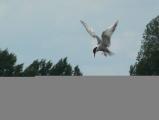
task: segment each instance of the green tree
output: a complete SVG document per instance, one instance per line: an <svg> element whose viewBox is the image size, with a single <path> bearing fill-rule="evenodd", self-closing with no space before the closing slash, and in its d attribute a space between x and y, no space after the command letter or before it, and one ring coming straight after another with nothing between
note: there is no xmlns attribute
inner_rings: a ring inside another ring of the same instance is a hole
<svg viewBox="0 0 159 120"><path fill-rule="evenodd" d="M14 68L13 76L23 76L23 64L18 64L20 65L16 65Z"/></svg>
<svg viewBox="0 0 159 120"><path fill-rule="evenodd" d="M24 76L35 76L39 74L39 68L40 64L38 60L34 60L33 63L32 63L27 67L26 68L23 73Z"/></svg>
<svg viewBox="0 0 159 120"><path fill-rule="evenodd" d="M82 75L78 66L75 67L73 71L72 68L71 64L68 63L67 58L66 56L65 58L61 59L54 65L52 65L54 64L50 61L47 62L45 59L39 60L41 61L37 60L34 60L32 64L31 64L24 70L23 75L24 76L48 76L52 75L59 76L73 76L71 75L77 76Z"/></svg>
<svg viewBox="0 0 159 120"><path fill-rule="evenodd" d="M130 75L159 75L159 16L157 16L157 17L151 20L146 26L146 28L143 35L143 38L140 51L139 50L138 55L136 59L137 60L135 64L130 66Z"/></svg>
<svg viewBox="0 0 159 120"><path fill-rule="evenodd" d="M34 60L32 64L31 64L24 70L23 75L26 76L45 76L49 75L51 69L53 65L51 61L46 62L46 60L44 59L40 60L41 61L37 60Z"/></svg>
<svg viewBox="0 0 159 120"><path fill-rule="evenodd" d="M23 68L23 64L16 65L16 63L17 59L15 54L11 53L8 52L8 49L4 49L6 50L0 50L0 76L20 76L22 72Z"/></svg>
<svg viewBox="0 0 159 120"><path fill-rule="evenodd" d="M44 76L46 76L50 74L50 71L53 66L53 63L50 61L46 62L45 58L44 60L43 58L39 63L40 67L39 65L39 75Z"/></svg>
<svg viewBox="0 0 159 120"><path fill-rule="evenodd" d="M60 75L67 76L71 76L73 72L72 70L72 66L67 62L67 57L63 58L65 59L60 59L52 68L50 72L50 75Z"/></svg>
<svg viewBox="0 0 159 120"><path fill-rule="evenodd" d="M33 76L42 76L59 75L67 76L78 75L82 75L78 66L75 67L73 71L70 63L68 63L67 58L66 56L64 59L60 59L54 66L53 63L51 61L47 61L44 59L39 60L37 59L35 60L23 70L23 64L16 64L17 59L15 54L11 53L9 53L7 49L3 50L0 50L0 76Z"/></svg>
<svg viewBox="0 0 159 120"><path fill-rule="evenodd" d="M82 76L82 74L78 66L78 65L74 67L73 75L76 76Z"/></svg>

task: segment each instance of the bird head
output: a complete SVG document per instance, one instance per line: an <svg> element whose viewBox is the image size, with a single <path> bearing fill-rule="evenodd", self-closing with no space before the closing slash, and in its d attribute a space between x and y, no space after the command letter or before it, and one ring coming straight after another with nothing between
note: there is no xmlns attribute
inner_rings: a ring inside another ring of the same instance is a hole
<svg viewBox="0 0 159 120"><path fill-rule="evenodd" d="M93 50L94 58L97 51L97 47L96 46Z"/></svg>

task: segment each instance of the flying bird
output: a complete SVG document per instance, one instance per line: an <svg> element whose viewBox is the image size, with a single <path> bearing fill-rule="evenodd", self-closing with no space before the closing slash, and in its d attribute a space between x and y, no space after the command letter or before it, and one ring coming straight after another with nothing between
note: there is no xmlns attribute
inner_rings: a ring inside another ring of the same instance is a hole
<svg viewBox="0 0 159 120"><path fill-rule="evenodd" d="M90 35L91 36L97 40L97 44L93 49L93 53L95 58L95 54L99 51L102 51L105 56L107 56L107 54L110 55L114 54L107 48L110 46L111 42L111 37L114 32L115 31L118 24L118 20L112 25L106 29L106 30L102 32L101 38L97 35L96 34L92 28L86 23L84 21L80 20L80 21L85 28L86 30Z"/></svg>

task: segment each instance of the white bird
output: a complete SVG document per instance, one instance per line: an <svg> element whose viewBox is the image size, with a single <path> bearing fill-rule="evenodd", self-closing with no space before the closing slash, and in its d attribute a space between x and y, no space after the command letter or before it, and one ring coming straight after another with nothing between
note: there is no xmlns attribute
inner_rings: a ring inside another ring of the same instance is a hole
<svg viewBox="0 0 159 120"><path fill-rule="evenodd" d="M111 41L111 37L115 30L118 24L118 20L112 25L106 29L106 30L102 32L101 38L97 35L96 34L91 27L87 25L84 21L81 20L80 22L82 23L88 33L94 38L96 38L97 42L97 44L94 48L93 50L94 56L95 57L96 52L101 51L102 51L105 56L107 56L107 54L112 55L113 53L107 48L110 46L111 42L110 39Z"/></svg>

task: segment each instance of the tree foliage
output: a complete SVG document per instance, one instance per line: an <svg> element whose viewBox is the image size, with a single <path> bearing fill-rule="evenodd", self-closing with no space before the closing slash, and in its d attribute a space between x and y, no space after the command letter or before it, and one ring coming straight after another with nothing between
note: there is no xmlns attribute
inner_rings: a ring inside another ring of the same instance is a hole
<svg viewBox="0 0 159 120"><path fill-rule="evenodd" d="M15 54L11 53L9 53L7 49L3 50L0 50L0 76L20 76L22 71L23 65L23 64L16 65L16 63L17 59Z"/></svg>
<svg viewBox="0 0 159 120"><path fill-rule="evenodd" d="M157 16L157 17L151 20L146 26L146 28L143 35L143 38L140 50L136 59L136 63L135 64L130 66L130 75L159 75L159 16Z"/></svg>
<svg viewBox="0 0 159 120"><path fill-rule="evenodd" d="M44 59L40 60L41 61L37 60L34 60L33 63L32 63L24 70L23 75L26 76L38 76L36 75L41 76L45 76L49 75L50 70L52 66L53 65L51 61L46 62L46 60Z"/></svg>
<svg viewBox="0 0 159 120"><path fill-rule="evenodd" d="M26 76L35 76L39 74L39 67L40 65L38 60L34 60L33 63L32 63L24 70L23 75Z"/></svg>
<svg viewBox="0 0 159 120"><path fill-rule="evenodd" d="M0 50L0 76L49 76L53 75L58 76L77 76L82 75L78 66L75 66L74 71L72 65L67 61L67 57L60 59L54 66L53 63L49 60L50 61L46 61L45 59L38 60L38 59L35 60L23 70L23 64L17 64L16 66L17 59L15 54L11 53L9 53L7 49L5 50Z"/></svg>
<svg viewBox="0 0 159 120"><path fill-rule="evenodd" d="M55 76L82 76L82 72L81 74L80 70L78 66L76 66L73 71L72 67L70 63L68 63L67 58L66 56L65 58L61 59L54 65L53 64L51 61L46 61L45 59L39 60L41 61L37 60L33 61L33 63L27 67L24 71L24 76L37 76L35 75L42 76L52 76L50 75Z"/></svg>
<svg viewBox="0 0 159 120"><path fill-rule="evenodd" d="M72 69L71 65L67 62L67 57L63 59L60 59L58 62L58 63L53 66L50 72L51 75L64 75L69 76L67 75L72 75Z"/></svg>
<svg viewBox="0 0 159 120"><path fill-rule="evenodd" d="M78 66L78 65L74 67L73 75L76 76L81 76L82 74Z"/></svg>

